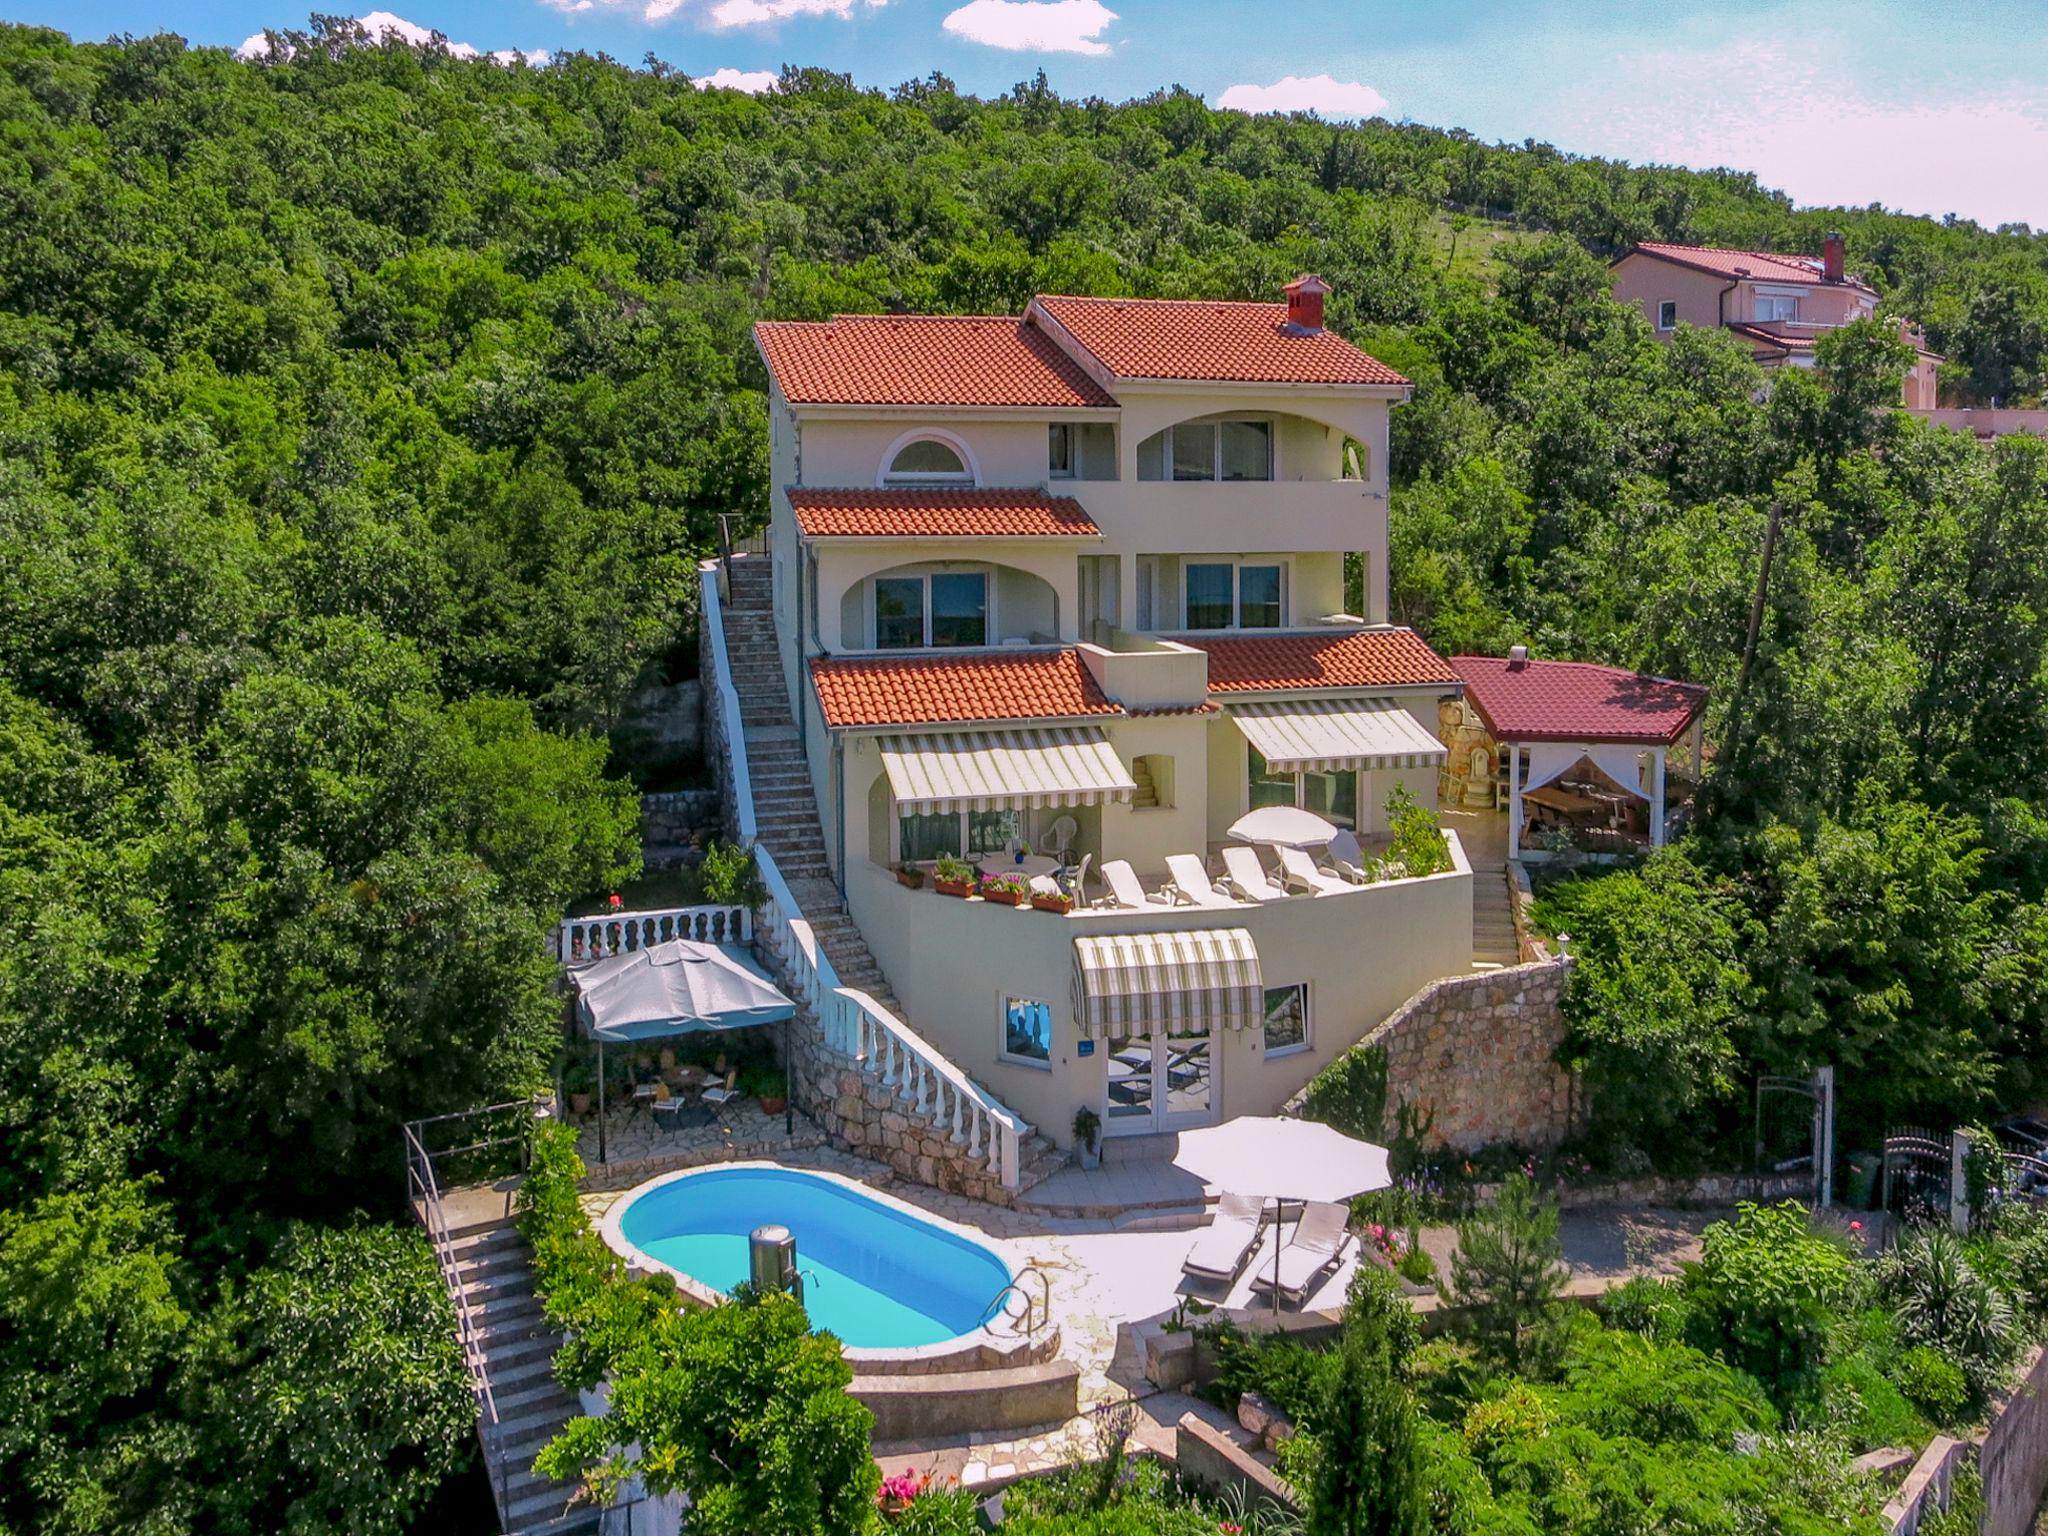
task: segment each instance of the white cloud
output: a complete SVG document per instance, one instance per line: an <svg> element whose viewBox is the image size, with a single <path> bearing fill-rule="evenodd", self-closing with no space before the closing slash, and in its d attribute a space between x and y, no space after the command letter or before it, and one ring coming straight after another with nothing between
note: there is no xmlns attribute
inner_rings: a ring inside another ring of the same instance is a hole
<svg viewBox="0 0 2048 1536"><path fill-rule="evenodd" d="M373 41L383 42L395 39L416 47L428 46L433 40L433 31L387 11L375 10L359 18L360 24ZM546 64L551 56L546 49L521 50L501 48L488 55L493 61L508 66L521 59L535 66ZM235 50L236 56L247 61L268 57L270 47L265 33L258 32L245 39ZM473 44L449 40L445 45L453 57L472 59L481 55Z"/></svg>
<svg viewBox="0 0 2048 1536"><path fill-rule="evenodd" d="M773 90L779 82L779 75L773 71L742 71L729 67L722 67L711 74L697 79L695 83L700 89L729 89L750 94L760 94Z"/></svg>
<svg viewBox="0 0 2048 1536"><path fill-rule="evenodd" d="M1308 77L1287 75L1271 85L1238 84L1228 87L1215 102L1220 109L1242 111L1250 114L1312 112L1333 120L1365 119L1383 114L1389 105L1379 91L1361 83L1338 81L1327 73Z"/></svg>
<svg viewBox="0 0 2048 1536"><path fill-rule="evenodd" d="M756 25L769 25L796 16L833 16L845 19L855 10L855 0L720 0L709 13L710 22L720 29ZM672 11L679 0L652 0L649 6L650 20L656 4L666 5ZM865 6L874 7L884 4L886 0L864 0Z"/></svg>
<svg viewBox="0 0 2048 1536"><path fill-rule="evenodd" d="M972 0L944 18L943 30L955 36L994 47L1016 51L1065 52L1100 56L1109 52L1111 47L1099 37L1118 17L1097 0Z"/></svg>

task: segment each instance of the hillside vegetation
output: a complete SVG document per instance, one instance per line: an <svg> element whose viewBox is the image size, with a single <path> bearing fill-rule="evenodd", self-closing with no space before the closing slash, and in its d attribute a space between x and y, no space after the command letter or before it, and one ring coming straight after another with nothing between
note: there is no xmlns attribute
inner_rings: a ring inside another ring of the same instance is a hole
<svg viewBox="0 0 2048 1536"><path fill-rule="evenodd" d="M766 511L766 420L752 320L895 308L1017 311L1033 291L1270 297L1304 268L1336 284L1332 321L1416 379L1397 424L1393 590L1399 613L1447 651L1510 644L1682 673L1715 685L1712 814L1692 847L1576 898L1588 950L1576 1048L1607 1098L1594 1150L1613 1160L1709 1156L1736 1113L1745 1070L1840 1062L1854 1112L1974 1113L2033 1090L2040 1051L2048 873L2048 499L2040 444L1979 445L1884 416L1901 360L1879 326L1845 335L1767 399L1742 349L1705 333L1663 347L1605 297L1605 257L1643 235L1815 250L1826 227L1955 361L1957 395L2022 400L2043 388L2048 246L2040 237L1861 211L1799 211L1742 175L1638 168L1409 126L1243 118L1176 91L1124 104L1062 101L1039 80L981 102L934 76L882 94L809 70L756 99L587 56L510 69L315 28L260 65L159 37L80 47L47 30L0 32L0 933L0 1528L60 1532L394 1529L467 1455L462 1376L423 1246L397 1230L400 1120L524 1093L546 1078L561 1014L540 940L563 905L634 871L633 797L610 739L632 690L690 651L692 566L724 513ZM1745 643L1767 525L1778 529L1756 646Z"/></svg>

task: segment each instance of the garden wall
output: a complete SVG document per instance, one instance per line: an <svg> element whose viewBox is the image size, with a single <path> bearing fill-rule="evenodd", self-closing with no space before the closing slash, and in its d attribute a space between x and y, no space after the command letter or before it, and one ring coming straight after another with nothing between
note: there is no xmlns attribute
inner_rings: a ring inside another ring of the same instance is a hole
<svg viewBox="0 0 2048 1536"><path fill-rule="evenodd" d="M1353 1050L1383 1049L1386 1058L1388 1119L1401 1102L1435 1114L1428 1138L1464 1152L1503 1142L1545 1151L1565 1141L1573 1128L1573 1081L1553 1058L1565 1034L1559 1000L1570 961L1553 959L1498 970L1444 978L1423 988L1363 1038ZM1289 1111L1299 1111L1299 1095Z"/></svg>
<svg viewBox="0 0 2048 1536"><path fill-rule="evenodd" d="M2048 1492L2048 1352L2038 1353L2000 1412L1991 1420L1984 1437L1979 1457L1985 1508L1981 1536L2023 1536L2033 1529L2034 1516Z"/></svg>

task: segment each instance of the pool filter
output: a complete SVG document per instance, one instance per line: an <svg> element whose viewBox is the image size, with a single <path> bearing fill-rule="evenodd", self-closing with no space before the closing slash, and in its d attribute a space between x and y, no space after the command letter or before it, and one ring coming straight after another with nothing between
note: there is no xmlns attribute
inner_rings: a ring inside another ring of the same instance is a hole
<svg viewBox="0 0 2048 1536"><path fill-rule="evenodd" d="M796 1242L793 1234L785 1225L769 1224L755 1228L749 1237L750 1281L758 1292L776 1291L789 1292L802 1301L802 1281L797 1269Z"/></svg>

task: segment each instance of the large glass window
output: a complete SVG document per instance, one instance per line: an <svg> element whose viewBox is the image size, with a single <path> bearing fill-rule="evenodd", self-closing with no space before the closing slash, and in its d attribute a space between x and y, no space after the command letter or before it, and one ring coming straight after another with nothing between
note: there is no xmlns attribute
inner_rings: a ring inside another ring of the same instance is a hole
<svg viewBox="0 0 2048 1536"><path fill-rule="evenodd" d="M905 445L892 461L884 479L893 484L972 484L972 476L960 454L947 443L934 439L920 439Z"/></svg>
<svg viewBox="0 0 2048 1536"><path fill-rule="evenodd" d="M1007 852L1019 835L1018 814L1015 810L966 812L968 856L975 857Z"/></svg>
<svg viewBox="0 0 2048 1536"><path fill-rule="evenodd" d="M1004 1007L1003 1038L1001 1053L1004 1057L1036 1065L1050 1065L1052 1022L1051 1010L1045 1002L1025 998L1006 997Z"/></svg>
<svg viewBox="0 0 2048 1536"><path fill-rule="evenodd" d="M921 577L879 578L874 582L875 606L875 642L878 648L915 648L924 645L924 583Z"/></svg>
<svg viewBox="0 0 2048 1536"><path fill-rule="evenodd" d="M1282 568L1277 565L1260 566L1244 565L1238 570L1238 625L1242 628L1279 628L1282 623Z"/></svg>
<svg viewBox="0 0 2048 1536"><path fill-rule="evenodd" d="M1306 1050L1310 1044L1306 983L1265 988L1263 1035L1264 1050L1269 1057Z"/></svg>
<svg viewBox="0 0 2048 1536"><path fill-rule="evenodd" d="M1302 806L1338 826L1351 827L1357 826L1358 774L1354 769L1328 772L1307 772L1302 777Z"/></svg>
<svg viewBox="0 0 2048 1536"><path fill-rule="evenodd" d="M1760 294L1756 297L1755 320L1766 322L1789 322L1798 320L1799 301L1795 295Z"/></svg>
<svg viewBox="0 0 2048 1536"><path fill-rule="evenodd" d="M1185 626L1191 630L1224 629L1232 626L1234 568L1229 564L1191 563L1185 567L1186 599Z"/></svg>
<svg viewBox="0 0 2048 1536"><path fill-rule="evenodd" d="M1271 478L1271 424L1263 421L1229 421L1222 424L1220 478L1227 481L1263 481Z"/></svg>
<svg viewBox="0 0 2048 1536"><path fill-rule="evenodd" d="M900 817L901 860L906 863L929 861L942 855L961 856L961 816L956 812L933 814L911 814Z"/></svg>
<svg viewBox="0 0 2048 1536"><path fill-rule="evenodd" d="M1296 774L1271 769L1257 748L1248 744L1249 802L1252 809L1276 805L1294 806L1297 802Z"/></svg>
<svg viewBox="0 0 2048 1536"><path fill-rule="evenodd" d="M934 574L930 579L932 616L930 644L936 647L981 646L987 644L987 578L983 573Z"/></svg>
<svg viewBox="0 0 2048 1536"><path fill-rule="evenodd" d="M1215 424L1197 423L1184 423L1172 428L1172 452L1173 480L1178 481L1207 481L1217 479L1217 430Z"/></svg>

